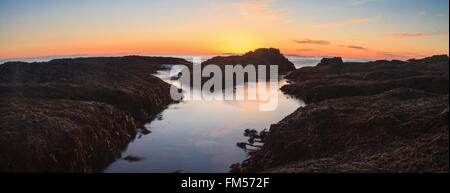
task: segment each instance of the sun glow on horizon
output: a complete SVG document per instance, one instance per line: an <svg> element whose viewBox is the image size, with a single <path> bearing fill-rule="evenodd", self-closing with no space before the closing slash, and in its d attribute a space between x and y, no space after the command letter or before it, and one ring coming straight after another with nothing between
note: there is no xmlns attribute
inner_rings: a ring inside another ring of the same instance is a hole
<svg viewBox="0 0 450 193"><path fill-rule="evenodd" d="M251 51L261 47L264 47L260 40L256 37L249 34L241 33L230 33L218 38L218 42L216 46L217 46L219 50L223 53L243 54L249 51Z"/></svg>
<svg viewBox="0 0 450 193"><path fill-rule="evenodd" d="M283 54L292 54L308 56L334 56L379 59L400 59L419 58L439 54L449 54L449 0L435 0L431 2L427 0L365 1L354 5L347 0L334 1L251 0L181 1L177 0L157 1L140 1L136 0L122 1L91 0L69 1L46 0L36 4L30 0L1 0L0 5L0 59L8 59L47 56L64 55L151 54L219 54L228 53L241 54L260 48L279 48Z"/></svg>

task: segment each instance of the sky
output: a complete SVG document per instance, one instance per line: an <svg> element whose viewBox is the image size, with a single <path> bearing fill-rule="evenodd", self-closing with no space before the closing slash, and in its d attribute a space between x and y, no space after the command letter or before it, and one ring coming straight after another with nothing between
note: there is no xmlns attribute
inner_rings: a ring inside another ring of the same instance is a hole
<svg viewBox="0 0 450 193"><path fill-rule="evenodd" d="M204 54L243 53L257 48L266 47L279 48L282 53L309 56L335 56L378 59L399 59L420 58L438 54L449 54L449 0L223 0L217 1L195 0L41 0L0 0L0 59L45 56L87 54L93 55L106 54Z"/></svg>

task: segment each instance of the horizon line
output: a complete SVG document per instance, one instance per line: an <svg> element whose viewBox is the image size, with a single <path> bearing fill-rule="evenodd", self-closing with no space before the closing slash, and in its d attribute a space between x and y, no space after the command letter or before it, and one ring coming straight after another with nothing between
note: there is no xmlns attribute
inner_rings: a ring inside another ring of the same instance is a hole
<svg viewBox="0 0 450 193"><path fill-rule="evenodd" d="M168 55L213 55L217 56L226 55L242 55L246 53L108 53L106 54L79 54L57 55L46 55L32 56L18 57L4 58L0 58L1 61L10 60L31 59L43 58L50 57L75 57L81 58L85 56L90 57L108 57L112 56L122 57L118 55L127 56L135 56ZM333 57L340 57L342 56L320 55L316 56L312 55L305 55L286 53L287 54L282 53L283 55L288 56L314 57L316 58ZM343 58L364 59L371 59L375 60L378 58L374 58L352 57L341 57ZM396 59L389 59L392 60L398 60ZM427 56L430 57L432 56Z"/></svg>

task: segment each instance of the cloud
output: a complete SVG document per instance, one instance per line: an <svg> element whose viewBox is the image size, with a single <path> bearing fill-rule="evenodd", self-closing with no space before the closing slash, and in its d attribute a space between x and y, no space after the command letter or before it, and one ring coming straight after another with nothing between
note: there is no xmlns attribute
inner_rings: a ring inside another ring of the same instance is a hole
<svg viewBox="0 0 450 193"><path fill-rule="evenodd" d="M340 47L344 47L347 48L360 50L369 51L369 50L364 47L360 46L349 45L347 46L343 45L339 45Z"/></svg>
<svg viewBox="0 0 450 193"><path fill-rule="evenodd" d="M297 49L297 51L308 52L313 51L313 49Z"/></svg>
<svg viewBox="0 0 450 193"><path fill-rule="evenodd" d="M245 0L243 1L235 4L240 11L241 14L245 16L250 18L263 19L275 19L282 20L286 22L291 22L292 20L281 15L281 11L272 7L274 0Z"/></svg>
<svg viewBox="0 0 450 193"><path fill-rule="evenodd" d="M324 45L329 45L330 43L329 41L321 40L314 40L306 39L304 40L292 40L295 42L299 44L309 44Z"/></svg>
<svg viewBox="0 0 450 193"><path fill-rule="evenodd" d="M353 23L361 23L368 22L371 20L367 18L354 18L356 19L352 19L348 22Z"/></svg>
<svg viewBox="0 0 450 193"><path fill-rule="evenodd" d="M395 39L412 38L429 37L447 37L448 35L448 34L430 33L420 32L418 33L396 33L389 35L382 36L381 38L388 39Z"/></svg>
<svg viewBox="0 0 450 193"><path fill-rule="evenodd" d="M365 48L360 46L347 46L347 48L356 49L361 50L365 50L365 51L369 50Z"/></svg>
<svg viewBox="0 0 450 193"><path fill-rule="evenodd" d="M324 24L313 26L316 28L321 28L336 27L345 25L355 23L365 23L370 21L370 19L368 18L355 18L344 21L341 21L335 22Z"/></svg>
<svg viewBox="0 0 450 193"><path fill-rule="evenodd" d="M270 8L270 3L272 3L272 0L246 0L238 4L241 9L241 13L243 13L245 15L251 15L266 16L270 17L279 15L279 11L271 9Z"/></svg>
<svg viewBox="0 0 450 193"><path fill-rule="evenodd" d="M382 18L382 14L379 14L376 18L376 20L377 22L381 20Z"/></svg>
<svg viewBox="0 0 450 193"><path fill-rule="evenodd" d="M364 4L370 2L374 2L377 0L352 0L349 2L353 5L359 5Z"/></svg>
<svg viewBox="0 0 450 193"><path fill-rule="evenodd" d="M213 137L217 137L222 135L228 130L224 128L219 128L213 132L210 136Z"/></svg>
<svg viewBox="0 0 450 193"><path fill-rule="evenodd" d="M419 15L417 16L422 16L426 15L426 11L422 11L417 13Z"/></svg>

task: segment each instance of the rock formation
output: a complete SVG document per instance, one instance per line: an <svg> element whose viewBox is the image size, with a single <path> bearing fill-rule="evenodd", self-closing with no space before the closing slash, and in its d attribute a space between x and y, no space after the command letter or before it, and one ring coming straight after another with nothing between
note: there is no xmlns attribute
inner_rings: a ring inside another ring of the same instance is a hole
<svg viewBox="0 0 450 193"><path fill-rule="evenodd" d="M220 56L214 57L202 63L202 67L209 64L214 64L222 67L226 65L237 65L237 64L245 66L248 65L265 65L263 66L278 65L278 74L285 74L291 71L295 70L295 65L291 62L280 53L280 50L273 48L260 48L253 51L248 52L241 56ZM270 69L266 66L267 71Z"/></svg>
<svg viewBox="0 0 450 193"><path fill-rule="evenodd" d="M202 70L205 66L212 65L217 65L221 69L222 77L222 88L225 89L226 88L225 77L226 75L225 70L225 66L233 66L240 65L245 68L249 65L253 65L255 69L256 80L259 80L258 73L258 65L265 66L266 73L265 75L267 80L275 77L270 77L270 65L274 65L278 66L278 75L283 75L295 70L295 65L282 55L279 50L274 48L261 48L251 51L243 55L225 56L217 56L207 60L201 63ZM193 85L193 65L187 64L191 74L190 77L190 83L184 83L187 84ZM244 82L248 82L249 78L247 73L242 72L243 74ZM202 84L212 78L210 77L202 77L201 82ZM236 74L233 75L233 86L237 85L236 84ZM180 75L172 77L173 81L174 80L180 79ZM237 73L241 73L240 71Z"/></svg>
<svg viewBox="0 0 450 193"><path fill-rule="evenodd" d="M236 172L449 172L449 115L448 111L449 61L448 56L435 56L419 60L399 61L380 61L364 63L343 63L339 58L325 59L317 66L298 69L287 76L293 83L284 87L284 91L306 100L310 104L305 107L301 107L278 123L271 126L269 132L264 139L264 145L258 150L251 153L251 157L242 163L232 165L231 171Z"/></svg>
<svg viewBox="0 0 450 193"><path fill-rule="evenodd" d="M448 68L448 56L435 56L421 60L397 61L379 61L363 63L350 62L344 64L340 58L324 59L315 67L306 67L297 69L285 77L294 83L282 87L282 91L300 98L308 103L313 102L319 102L328 99L343 97L372 95L382 93L395 88L411 88L423 90L429 92L444 94L448 92L448 83L449 79Z"/></svg>
<svg viewBox="0 0 450 193"><path fill-rule="evenodd" d="M135 136L137 131L136 125L147 120L173 102L170 96L169 85L151 74L161 69L165 69L164 64L190 64L184 59L155 57L126 56L122 57L60 59L47 62L32 63L11 62L0 65L0 171L9 172L39 172L74 171L79 172L100 171L113 161Z"/></svg>

